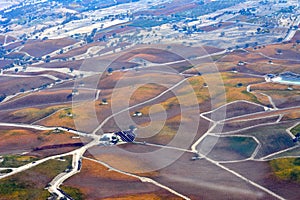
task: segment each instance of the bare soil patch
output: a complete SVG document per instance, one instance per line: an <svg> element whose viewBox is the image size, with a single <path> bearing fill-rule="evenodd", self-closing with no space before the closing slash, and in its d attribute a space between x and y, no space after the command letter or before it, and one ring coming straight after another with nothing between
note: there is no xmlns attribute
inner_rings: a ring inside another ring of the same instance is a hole
<svg viewBox="0 0 300 200"><path fill-rule="evenodd" d="M295 200L300 198L298 197L300 197L298 192L299 184L288 181L279 180L279 179L275 177L270 166L268 162L262 162L249 161L245 162L230 164L225 164L226 166L235 171L241 174L251 180L261 185L282 196L287 199Z"/></svg>
<svg viewBox="0 0 300 200"><path fill-rule="evenodd" d="M38 40L31 41L27 43L26 43L22 49L22 51L24 51L35 57L40 57L67 46L71 45L76 43L76 40L69 38L59 38L61 39L56 39L42 40L44 41Z"/></svg>

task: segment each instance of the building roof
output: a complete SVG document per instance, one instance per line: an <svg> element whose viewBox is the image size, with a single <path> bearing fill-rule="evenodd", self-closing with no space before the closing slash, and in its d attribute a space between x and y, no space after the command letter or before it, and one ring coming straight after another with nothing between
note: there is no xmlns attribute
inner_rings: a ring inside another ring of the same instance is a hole
<svg viewBox="0 0 300 200"><path fill-rule="evenodd" d="M289 72L284 72L278 75L281 77L281 78L285 80L300 81L300 75L292 72L287 71Z"/></svg>
<svg viewBox="0 0 300 200"><path fill-rule="evenodd" d="M131 130L126 130L128 131L121 131L114 133L117 135L121 138L122 141L127 142L132 142L134 141L136 136Z"/></svg>

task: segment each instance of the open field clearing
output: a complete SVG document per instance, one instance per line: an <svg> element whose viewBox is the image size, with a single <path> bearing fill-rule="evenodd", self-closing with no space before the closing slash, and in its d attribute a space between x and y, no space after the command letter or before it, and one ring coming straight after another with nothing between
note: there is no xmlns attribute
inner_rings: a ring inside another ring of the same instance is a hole
<svg viewBox="0 0 300 200"><path fill-rule="evenodd" d="M15 109L20 109L28 107L42 106L49 105L58 105L67 103L71 103L73 95L72 94L73 90L69 89L64 89L60 90L54 89L50 89L32 93L23 97L6 102L0 105L0 108L4 110ZM81 93L80 98L77 98L77 101L85 101L92 100L90 99L93 94L90 90L79 89L79 93Z"/></svg>
<svg viewBox="0 0 300 200"><path fill-rule="evenodd" d="M254 181L271 190L275 192L285 198L295 200L299 198L299 193L297 192L298 184L295 182L288 181L280 179L277 177L272 169L271 165L274 165L276 163L281 163L280 159L279 161L276 160L272 161L259 162L255 161L249 161L243 162L226 164L224 165L235 171L243 175L249 179L249 180Z"/></svg>
<svg viewBox="0 0 300 200"><path fill-rule="evenodd" d="M298 182L299 184L300 178L300 162L299 164L300 160L299 158L282 158L278 159L275 159L271 161L270 160L270 164L277 177L278 177L281 179L294 182Z"/></svg>
<svg viewBox="0 0 300 200"><path fill-rule="evenodd" d="M283 121L284 120L299 119L300 118L300 114L299 111L293 111L295 112L291 112L287 114L286 113L283 117Z"/></svg>
<svg viewBox="0 0 300 200"><path fill-rule="evenodd" d="M37 160L37 157L31 156L27 156L9 155L6 155L2 156L3 161L0 163L0 167L3 168L14 168L22 166L29 163Z"/></svg>
<svg viewBox="0 0 300 200"><path fill-rule="evenodd" d="M30 155L32 155L35 157L43 157L51 155L55 155L59 153L67 152L78 147L79 144L83 142L80 138L71 138L76 135L66 132L57 133L54 131L38 131L30 129L8 129L5 127L1 127L0 133L1 137L0 153L3 155L10 154L20 154L26 152ZM62 146L56 146L60 144Z"/></svg>
<svg viewBox="0 0 300 200"><path fill-rule="evenodd" d="M286 79L295 82L300 78L300 6L298 1L208 0L195 1L181 0L87 0L80 1L44 0L9 1L2 0L0 14L0 200L38 200L42 199L107 200L200 200L217 200L221 199L240 200L300 200L299 188L300 180L300 124L300 86L287 84ZM281 84L272 82L282 78Z"/></svg>
<svg viewBox="0 0 300 200"><path fill-rule="evenodd" d="M286 132L286 129L291 126L291 122L284 122L279 124L262 126L246 130L247 131L242 131L237 134L242 135L248 135L256 137L260 142L262 145L258 152L256 156L256 158L261 158L275 152L277 152L281 150L286 149L295 145L292 140L291 136Z"/></svg>
<svg viewBox="0 0 300 200"><path fill-rule="evenodd" d="M84 60L77 60L75 61L67 61L55 62L43 63L32 65L32 67L34 67L38 69L41 68L47 68L45 69L49 68L49 71L52 67L52 69L59 68L65 68L69 69L72 68L76 70L79 69L83 61Z"/></svg>
<svg viewBox="0 0 300 200"><path fill-rule="evenodd" d="M139 198L148 199L180 199L180 198L149 183L144 183L136 178L126 175L110 170L99 163L85 159L83 159L83 166L81 172L65 182L62 189L71 187L72 188L78 188L81 194L82 198L87 199L99 199L99 198L108 200L111 199L121 199L125 200L134 199L141 199ZM101 182L101 185L97 184ZM111 189L113 188L119 188L117 189ZM69 190L65 190L66 192Z"/></svg>
<svg viewBox="0 0 300 200"><path fill-rule="evenodd" d="M220 70L224 70L224 68L228 70L236 69L239 72L253 74L263 75L271 73L275 74L276 73L280 73L286 71L294 71L297 73L299 73L297 66L299 65L300 61L297 61L297 59L282 59L274 57L269 57L265 55L260 52L253 51L249 52L247 51L237 50L232 53L228 54L223 57L216 63ZM239 61L245 62L243 65L238 65ZM285 53L288 55L290 53Z"/></svg>
<svg viewBox="0 0 300 200"><path fill-rule="evenodd" d="M226 112L226 118L231 118L259 112L261 112L265 111L264 107L257 104L253 104L245 101L238 101L226 105L226 108L225 106L219 107L220 108L214 110L210 113L205 115L206 116L210 118L211 118L212 115L216 118L212 119L216 121L223 120L225 119L218 117L218 115L217 113L221 112Z"/></svg>
<svg viewBox="0 0 300 200"><path fill-rule="evenodd" d="M97 120L97 115L96 117L94 108L99 107L99 104L96 103L92 101L86 101L83 103L79 103L75 106L72 109L71 104L69 108L59 110L59 111L50 116L43 119L38 122L37 123L44 126L57 126L66 127L77 130L78 129L81 131L90 132L97 127L98 124L92 120Z"/></svg>
<svg viewBox="0 0 300 200"><path fill-rule="evenodd" d="M70 156L64 157L65 161L55 160L50 160L37 166L27 170L11 177L0 180L0 195L1 193L0 200L11 199L29 199L36 200L48 198L51 194L46 190L44 189L49 182L58 174L62 172L69 167L70 167L72 158ZM37 176L40 179L36 179Z"/></svg>
<svg viewBox="0 0 300 200"><path fill-rule="evenodd" d="M17 123L15 122L22 123L32 123L47 116L52 114L58 110L65 107L69 107L66 105L57 105L59 106L41 107L40 108L32 107L26 108L10 112L9 111L5 112L2 112L6 114L4 114L0 118L2 122L8 122Z"/></svg>
<svg viewBox="0 0 300 200"><path fill-rule="evenodd" d="M35 77L22 77L22 75L13 77L7 76L3 75L5 76L0 76L0 83L2 87L0 89L0 94L6 94L7 96L12 95L16 93L22 92L41 87L44 85L47 85L53 83L53 80L49 79L51 78L37 76Z"/></svg>
<svg viewBox="0 0 300 200"><path fill-rule="evenodd" d="M278 91L273 90L269 91L264 91L267 95L271 96L275 104L278 108L286 108L290 107L299 106L300 104L300 99L299 97L300 91L297 91L291 92L288 90L282 91Z"/></svg>
<svg viewBox="0 0 300 200"><path fill-rule="evenodd" d="M227 122L219 124L218 124L215 129L218 130L222 130L222 132L225 132L238 131L245 128L254 126L259 124L270 123L274 123L278 120L279 116L274 116L272 117L257 119L250 120L252 119L250 119L246 121L241 121L237 120L235 121L233 120L226 123ZM214 130L211 131L214 133Z"/></svg>
<svg viewBox="0 0 300 200"><path fill-rule="evenodd" d="M22 47L22 51L26 52L32 56L37 57L41 57L53 52L62 48L76 43L76 40L75 40L68 38L62 38L58 39L46 40L43 41L39 40L35 41L31 41L25 44L23 48Z"/></svg>
<svg viewBox="0 0 300 200"><path fill-rule="evenodd" d="M299 133L300 133L300 125L299 124L295 126L291 129L291 133L295 135Z"/></svg>
<svg viewBox="0 0 300 200"><path fill-rule="evenodd" d="M269 45L259 49L253 51L251 52L260 53L266 56L271 57L275 59L290 60L296 60L300 61L299 58L299 53L300 47L299 45L295 45L293 43L290 43L286 44L279 44Z"/></svg>
<svg viewBox="0 0 300 200"><path fill-rule="evenodd" d="M226 172L204 160L196 161L191 161L191 153L185 153L177 160L165 168L160 169L155 173L146 173L145 175L150 177L156 181L170 187L175 190L183 194L187 195L192 199L200 199L198 198L213 199L218 197L216 196L222 194L230 198L240 198L259 199L268 198L268 195L262 192L257 190L245 182L241 181L227 172ZM114 168L138 173L138 170L145 169L146 166L151 167L160 163L152 156L146 156L142 154L136 154L136 157L124 157L130 162L126 165L122 164L120 159L124 159L117 155L123 151L122 155L124 155L124 151L104 149L94 149L89 152L96 158L107 163ZM179 176L184 172L185 177ZM218 173L218 176L214 176L215 173ZM146 146L143 148L150 148ZM174 155L172 153L168 156ZM226 180L226 183L223 181Z"/></svg>
<svg viewBox="0 0 300 200"><path fill-rule="evenodd" d="M252 157L251 156L258 144L256 142L253 138L245 137L220 137L211 152L208 153L208 157L209 157L214 160L219 161L244 160L242 159L245 159ZM213 136L208 136L211 137L215 137Z"/></svg>

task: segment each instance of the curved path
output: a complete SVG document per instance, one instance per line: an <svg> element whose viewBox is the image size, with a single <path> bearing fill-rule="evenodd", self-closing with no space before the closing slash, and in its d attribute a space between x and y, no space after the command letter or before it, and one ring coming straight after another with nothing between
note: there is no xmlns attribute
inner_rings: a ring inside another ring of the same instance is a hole
<svg viewBox="0 0 300 200"><path fill-rule="evenodd" d="M100 161L85 157L83 158L91 161L96 162L108 168L108 169L122 174L133 177L138 179L142 182L147 182L155 185L163 189L168 191L173 194L182 198L186 200L190 200L191 199L186 196L177 192L169 187L166 186L161 184L154 180L147 177L144 177L133 174L116 169L105 163Z"/></svg>

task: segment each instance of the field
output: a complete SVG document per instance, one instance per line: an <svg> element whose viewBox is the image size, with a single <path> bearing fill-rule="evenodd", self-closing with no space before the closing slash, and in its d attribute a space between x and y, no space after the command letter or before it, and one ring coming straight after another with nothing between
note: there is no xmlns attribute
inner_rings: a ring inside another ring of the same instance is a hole
<svg viewBox="0 0 300 200"><path fill-rule="evenodd" d="M26 52L31 55L35 57L41 57L52 52L60 49L67 46L74 44L76 41L72 39L66 38L62 38L64 39L60 39L54 40L56 39L49 40L45 40L41 41L41 40L27 42L22 49L22 51Z"/></svg>
<svg viewBox="0 0 300 200"><path fill-rule="evenodd" d="M72 150L77 147L75 144L82 142L81 139L76 139L72 138L73 134L67 132L61 133L55 133L51 131L39 131L28 129L8 129L1 126L0 134L2 138L0 145L0 151L1 155L8 155L7 160L8 163L13 163L13 165L16 160L16 165L20 165L23 158L25 163L28 158L29 161L31 157L26 157L26 156L32 156L34 159L57 154L58 153L63 153ZM9 154L19 154L27 152L25 158L21 156L20 159L16 156ZM63 143L66 147L62 146L59 148L51 148L51 146L62 145ZM74 145L68 146L65 144L74 144ZM46 147L48 148L45 150L41 150Z"/></svg>
<svg viewBox="0 0 300 200"><path fill-rule="evenodd" d="M289 60L297 60L298 57L299 45L295 45L292 43L288 43L286 44L277 44L265 46L264 48L257 49L251 52L259 53L270 57L271 57L275 60L278 59L278 60L282 59Z"/></svg>
<svg viewBox="0 0 300 200"><path fill-rule="evenodd" d="M251 86L251 91L253 91L256 93L263 93L269 95L273 100L276 106L280 108L295 106L299 104L299 91L300 87L295 85L288 85L273 83L264 83L260 84L256 84Z"/></svg>
<svg viewBox="0 0 300 200"><path fill-rule="evenodd" d="M222 117L222 115L217 114L225 112L226 114L226 118L233 118L249 114L260 113L264 111L264 107L257 104L254 104L254 105L248 102L242 101L236 102L232 102L231 104L227 104L225 108L225 106L220 107L217 109L205 115L206 116L213 119L214 120L218 121L220 120L224 120Z"/></svg>
<svg viewBox="0 0 300 200"><path fill-rule="evenodd" d="M244 135L249 135L254 136L260 141L262 145L259 151L256 156L256 158L260 158L267 155L295 145L292 140L292 139L288 134L286 131L287 128L291 126L291 123L289 123L285 122L274 125L270 125L262 126L256 128L252 128L245 131L240 132L239 134Z"/></svg>
<svg viewBox="0 0 300 200"><path fill-rule="evenodd" d="M2 121L3 122L9 122L30 123L34 123L34 122L47 116L52 114L62 108L66 107L66 105L60 105L56 106L44 107L39 107L25 108L15 111L11 111L7 113L5 118L0 118Z"/></svg>
<svg viewBox="0 0 300 200"><path fill-rule="evenodd" d="M52 68L68 68L68 70L71 66L74 69L79 69L80 67L83 62L83 60L77 60L73 61L69 61L55 62L43 63L35 65L32 66L38 69L39 67L42 68L48 68L50 70Z"/></svg>
<svg viewBox="0 0 300 200"><path fill-rule="evenodd" d="M28 107L45 106L57 105L58 106L62 104L71 103L73 97L72 95L73 89L69 88L67 89L63 89L57 90L59 89L43 90L38 92L34 92L28 95L21 97L17 99L6 102L0 105L0 108L4 110L10 110L11 108L16 109L20 109ZM93 93L91 91L87 90L80 90L81 95L75 100L80 101L78 102L83 101L90 100L91 96Z"/></svg>
<svg viewBox="0 0 300 200"><path fill-rule="evenodd" d="M291 128L291 132L295 135L299 133L300 133L300 125L295 126L292 130Z"/></svg>
<svg viewBox="0 0 300 200"><path fill-rule="evenodd" d="M180 199L170 193L166 192L155 186L149 183L143 183L136 178L118 173L107 168L96 162L85 159L83 161L83 167L80 173L69 179L63 185L62 189L66 189L65 192L69 191L69 194L73 197L78 197L82 199L121 199L125 200L134 199L141 199L139 198L148 199ZM119 188L116 190L110 188ZM97 184L101 182L100 186ZM74 194L75 190L76 194Z"/></svg>
<svg viewBox="0 0 300 200"><path fill-rule="evenodd" d="M224 133L233 131L237 132L242 129L247 128L261 124L270 123L275 123L278 119L279 116L274 116L272 117L259 119L255 119L246 121L241 121L237 120L235 122L234 120L227 122L219 124L216 126L215 130L222 130ZM214 130L211 131L214 132Z"/></svg>
<svg viewBox="0 0 300 200"><path fill-rule="evenodd" d="M290 71L300 75L299 58L300 46L300 11L297 1L205 0L194 1L184 0L98 0L66 1L4 0L4 5L13 4L11 8L0 8L0 200L23 199L29 200L52 199L67 199L140 200L175 200L179 199L206 200L232 199L239 200L300 199L299 187L300 181L300 141L296 141L300 128L300 85L270 83L266 77ZM129 128L136 136L128 135Z"/></svg>
<svg viewBox="0 0 300 200"><path fill-rule="evenodd" d="M0 200L13 199L30 199L34 200L45 199L49 197L50 193L44 189L49 182L58 174L64 171L68 167L70 166L71 162L71 156L63 158L67 160L63 162L58 160L50 160L37 166L16 175L11 176L11 177L0 180ZM36 179L37 176L40 179Z"/></svg>
<svg viewBox="0 0 300 200"><path fill-rule="evenodd" d="M6 155L2 156L3 161L0 163L0 167L5 168L14 168L22 166L29 163L37 160L37 158L32 156L25 156L9 155Z"/></svg>
<svg viewBox="0 0 300 200"><path fill-rule="evenodd" d="M288 199L295 200L299 198L299 193L297 192L298 184L294 182L282 180L275 176L270 163L268 162L263 162L248 161L244 162L229 164L225 164L225 166L230 168L230 169L234 170L248 178L249 180L254 181L267 188ZM274 160L273 163L281 163L281 161L277 162L279 161Z"/></svg>
<svg viewBox="0 0 300 200"><path fill-rule="evenodd" d="M37 88L44 86L42 85L47 85L53 82L54 81L46 77L35 76L37 77L19 77L21 78L15 77L1 77L1 79L0 84L4 87L1 87L0 92L0 94L6 94L7 96L24 91L26 91Z"/></svg>
<svg viewBox="0 0 300 200"><path fill-rule="evenodd" d="M257 146L257 144L252 138L246 137L220 137L210 153L207 153L209 157L215 160L221 161L240 160L246 159L250 157L254 151ZM208 139L209 141L209 136Z"/></svg>
<svg viewBox="0 0 300 200"><path fill-rule="evenodd" d="M259 199L268 198L269 196L257 190L246 183L240 181L230 174L204 160L195 161L191 161L192 154L188 153L184 153L180 158L171 164L159 169L154 173L143 173L147 176L184 194L189 196L192 199L212 199L217 198L217 196L221 194L231 198L242 198ZM107 163L112 167L138 174L139 170L156 167L154 166L160 164L154 160L158 157L156 156L145 156L142 152L135 154L135 157L125 157L124 151L116 149L99 149L94 148L89 152L98 159ZM130 145L125 151L126 155L130 155L129 151L133 151L134 146ZM141 149L149 149L155 152L155 149L145 146ZM170 154L165 158L169 158L175 156L170 152ZM183 172L186 177L180 177ZM219 176L215 176L216 172ZM124 155L121 158L120 155ZM144 167L143 165L147 163Z"/></svg>
<svg viewBox="0 0 300 200"><path fill-rule="evenodd" d="M273 171L276 175L278 177L281 179L291 181L298 182L299 184L300 180L300 158L280 158L282 159L277 159L270 161L270 165L271 165Z"/></svg>

